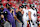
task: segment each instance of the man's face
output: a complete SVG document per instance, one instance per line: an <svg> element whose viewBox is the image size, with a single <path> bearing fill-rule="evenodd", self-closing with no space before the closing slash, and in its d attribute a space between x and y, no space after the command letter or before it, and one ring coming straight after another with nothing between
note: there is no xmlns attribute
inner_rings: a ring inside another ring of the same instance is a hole
<svg viewBox="0 0 40 27"><path fill-rule="evenodd" d="M33 8L35 8L34 6Z"/></svg>
<svg viewBox="0 0 40 27"><path fill-rule="evenodd" d="M10 6L7 6L7 8L10 8Z"/></svg>
<svg viewBox="0 0 40 27"><path fill-rule="evenodd" d="M20 8L20 11L24 10L22 9L24 8Z"/></svg>

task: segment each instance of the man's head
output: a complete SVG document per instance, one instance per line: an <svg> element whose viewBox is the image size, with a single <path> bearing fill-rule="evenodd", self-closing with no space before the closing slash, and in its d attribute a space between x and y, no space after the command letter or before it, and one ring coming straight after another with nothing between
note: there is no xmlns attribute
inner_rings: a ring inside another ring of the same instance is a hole
<svg viewBox="0 0 40 27"><path fill-rule="evenodd" d="M1 4L3 3L0 3L0 9L3 10L4 8L5 7Z"/></svg>
<svg viewBox="0 0 40 27"><path fill-rule="evenodd" d="M8 8L11 6L7 3L6 6Z"/></svg>
<svg viewBox="0 0 40 27"><path fill-rule="evenodd" d="M2 11L4 8L4 6L2 4L1 7Z"/></svg>
<svg viewBox="0 0 40 27"><path fill-rule="evenodd" d="M20 6L19 9L19 11L22 11L23 7L24 6Z"/></svg>
<svg viewBox="0 0 40 27"><path fill-rule="evenodd" d="M28 4L24 3L22 4L23 8L27 9L26 8L26 5Z"/></svg>
<svg viewBox="0 0 40 27"><path fill-rule="evenodd" d="M30 4L30 7L35 7L34 4Z"/></svg>
<svg viewBox="0 0 40 27"><path fill-rule="evenodd" d="M30 8L34 9L35 8L34 4L30 4Z"/></svg>
<svg viewBox="0 0 40 27"><path fill-rule="evenodd" d="M9 11L10 9L10 7L11 5L7 3L6 6Z"/></svg>

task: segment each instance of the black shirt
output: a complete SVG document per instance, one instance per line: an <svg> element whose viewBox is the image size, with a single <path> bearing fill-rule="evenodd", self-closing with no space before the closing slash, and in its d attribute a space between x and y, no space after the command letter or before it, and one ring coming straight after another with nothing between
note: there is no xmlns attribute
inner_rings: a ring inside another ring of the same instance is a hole
<svg viewBox="0 0 40 27"><path fill-rule="evenodd" d="M16 14L17 18L22 22L22 15L20 11L19 10Z"/></svg>

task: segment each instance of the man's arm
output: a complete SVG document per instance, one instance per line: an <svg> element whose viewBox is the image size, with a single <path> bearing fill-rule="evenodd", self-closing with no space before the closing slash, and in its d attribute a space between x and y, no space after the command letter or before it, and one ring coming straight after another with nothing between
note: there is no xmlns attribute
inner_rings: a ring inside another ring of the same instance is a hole
<svg viewBox="0 0 40 27"><path fill-rule="evenodd" d="M1 24L4 24L5 23L4 19L4 15L1 15Z"/></svg>
<svg viewBox="0 0 40 27"><path fill-rule="evenodd" d="M13 13L14 19L18 21L19 22L21 21L19 20L18 20L15 14L14 15L14 11Z"/></svg>
<svg viewBox="0 0 40 27"><path fill-rule="evenodd" d="M6 21L8 21L7 17L8 13L6 10L4 13L4 17Z"/></svg>
<svg viewBox="0 0 40 27"><path fill-rule="evenodd" d="M29 10L28 14L30 21L31 19L31 12Z"/></svg>

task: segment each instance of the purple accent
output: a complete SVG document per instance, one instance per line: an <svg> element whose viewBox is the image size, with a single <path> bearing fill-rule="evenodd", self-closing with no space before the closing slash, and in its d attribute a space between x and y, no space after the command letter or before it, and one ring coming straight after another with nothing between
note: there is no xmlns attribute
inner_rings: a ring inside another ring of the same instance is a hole
<svg viewBox="0 0 40 27"><path fill-rule="evenodd" d="M34 17L37 16L34 12Z"/></svg>
<svg viewBox="0 0 40 27"><path fill-rule="evenodd" d="M12 27L17 27L15 25L15 21L12 15L9 10L5 8L4 11L4 12L7 11L8 13L7 18L9 22L10 20L10 22L12 25Z"/></svg>

